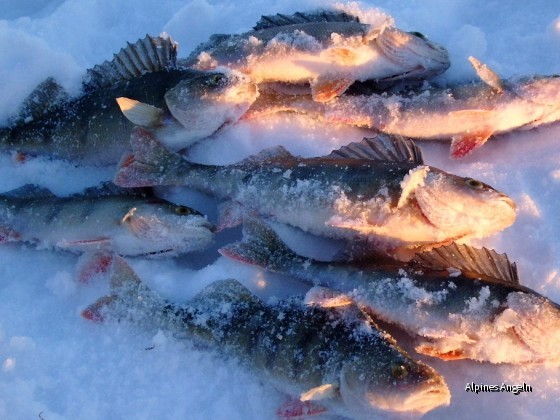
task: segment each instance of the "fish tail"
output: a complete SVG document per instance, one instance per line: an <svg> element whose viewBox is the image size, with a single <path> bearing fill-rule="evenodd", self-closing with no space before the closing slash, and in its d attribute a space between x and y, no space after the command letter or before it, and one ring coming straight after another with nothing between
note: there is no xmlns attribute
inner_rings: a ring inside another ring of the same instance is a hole
<svg viewBox="0 0 560 420"><path fill-rule="evenodd" d="M133 153L129 154L123 156L119 164L117 173L114 179L114 183L119 186L126 187L137 187L159 185L171 185L175 183L173 175L177 166L189 166L188 162L184 160L181 156L165 148L155 137L151 131L141 127L135 127L132 132L130 141Z"/></svg>
<svg viewBox="0 0 560 420"><path fill-rule="evenodd" d="M112 259L110 282L111 291L109 295L103 296L87 307L81 313L82 317L95 322L103 322L109 318L116 315L121 318L121 312L125 311L135 306L135 302L141 301L144 304L148 303L149 299L139 299L139 297L144 297L152 293L142 282L125 260L121 257L114 255Z"/></svg>
<svg viewBox="0 0 560 420"><path fill-rule="evenodd" d="M279 270L285 265L287 261L302 259L298 255L288 248L275 232L265 223L261 220L254 218L245 218L243 227L244 241L229 244L219 249L220 254L241 262L262 267L272 271Z"/></svg>

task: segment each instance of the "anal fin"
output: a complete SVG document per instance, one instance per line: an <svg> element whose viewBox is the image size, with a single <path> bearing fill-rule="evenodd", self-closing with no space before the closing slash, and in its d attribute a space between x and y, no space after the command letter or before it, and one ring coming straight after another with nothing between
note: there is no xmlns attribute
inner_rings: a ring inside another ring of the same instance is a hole
<svg viewBox="0 0 560 420"><path fill-rule="evenodd" d="M457 159L462 158L466 156L476 149L482 146L494 132L493 129L483 129L474 133L467 133L460 135L453 136L451 144L450 153L453 158Z"/></svg>
<svg viewBox="0 0 560 420"><path fill-rule="evenodd" d="M326 408L312 401L302 401L294 399L290 399L284 403L278 408L276 413L279 418L290 419L300 418L304 418L314 416L325 413L327 410Z"/></svg>
<svg viewBox="0 0 560 420"><path fill-rule="evenodd" d="M346 91L354 81L353 79L340 79L322 78L318 78L310 83L311 87L313 100L320 102L326 102L340 95Z"/></svg>

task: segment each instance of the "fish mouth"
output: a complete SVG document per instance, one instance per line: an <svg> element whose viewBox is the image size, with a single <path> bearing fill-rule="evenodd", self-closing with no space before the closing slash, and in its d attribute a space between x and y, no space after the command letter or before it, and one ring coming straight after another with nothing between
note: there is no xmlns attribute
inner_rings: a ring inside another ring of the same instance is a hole
<svg viewBox="0 0 560 420"><path fill-rule="evenodd" d="M414 390L407 395L387 396L370 396L369 401L372 405L389 412L404 413L413 413L422 415L438 407L449 405L451 400L451 394L447 386L442 379L435 379Z"/></svg>
<svg viewBox="0 0 560 420"><path fill-rule="evenodd" d="M515 213L517 210L517 206L515 202L515 201L505 194L500 194L499 200L504 202L511 207L511 208Z"/></svg>
<svg viewBox="0 0 560 420"><path fill-rule="evenodd" d="M444 405L446 406L450 404L451 398L451 394L447 386L442 382L438 381L433 384L427 384L424 388L419 391L414 393L403 402L403 407L407 407L407 411L411 411L422 415L440 406Z"/></svg>

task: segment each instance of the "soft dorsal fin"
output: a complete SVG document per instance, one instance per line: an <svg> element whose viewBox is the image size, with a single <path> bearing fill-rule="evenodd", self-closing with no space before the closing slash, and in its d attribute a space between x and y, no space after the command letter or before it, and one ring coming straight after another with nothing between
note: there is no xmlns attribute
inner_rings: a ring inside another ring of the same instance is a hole
<svg viewBox="0 0 560 420"><path fill-rule="evenodd" d="M0 194L0 197L14 199L49 198L56 197L50 190L44 187L39 186L35 184L26 184L26 185L10 191Z"/></svg>
<svg viewBox="0 0 560 420"><path fill-rule="evenodd" d="M459 245L455 243L449 245L435 248L427 252L416 254L413 260L423 267L436 270L458 269L468 275L476 277L482 277L494 281L512 285L519 285L519 281L516 264L510 262L506 254L497 254L494 250L490 250L486 248L479 249L471 247L467 245Z"/></svg>
<svg viewBox="0 0 560 420"><path fill-rule="evenodd" d="M111 182L104 182L96 186L87 188L81 193L70 195L73 197L92 197L115 196L124 196L147 197L151 197L154 195L152 187L134 188L126 188L120 187Z"/></svg>
<svg viewBox="0 0 560 420"><path fill-rule="evenodd" d="M424 164L421 151L414 142L407 138L393 135L377 134L376 137L369 138L365 138L360 142L353 142L334 151L325 157L335 159L364 159L379 162L397 162L402 163L406 162L411 163Z"/></svg>
<svg viewBox="0 0 560 420"><path fill-rule="evenodd" d="M267 16L262 16L255 26L252 28L255 30L259 30L296 24L316 22L359 22L359 18L340 11L328 10L320 10L313 12L298 12L292 15L287 15L279 14Z"/></svg>
<svg viewBox="0 0 560 420"><path fill-rule="evenodd" d="M472 65L480 79L489 86L497 93L502 93L505 89L503 81L498 74L488 67L488 66L472 56L469 56L468 60Z"/></svg>
<svg viewBox="0 0 560 420"><path fill-rule="evenodd" d="M286 159L291 160L295 160L295 157L286 149L282 146L278 146L274 147L268 148L262 150L258 153L250 156L239 163L243 164L245 163L256 164L263 164L272 161L282 160Z"/></svg>
<svg viewBox="0 0 560 420"><path fill-rule="evenodd" d="M89 91L112 85L114 83L125 80L129 80L147 73L160 71L176 67L176 63L178 44L167 36L152 37L148 35L133 44L128 43L126 47L122 49L115 55L111 61L107 61L88 70L84 83L84 90Z"/></svg>
<svg viewBox="0 0 560 420"><path fill-rule="evenodd" d="M22 104L18 118L23 122L27 122L33 119L39 118L47 113L57 106L67 101L69 97L67 93L62 86L59 85L54 78L48 77L35 88Z"/></svg>

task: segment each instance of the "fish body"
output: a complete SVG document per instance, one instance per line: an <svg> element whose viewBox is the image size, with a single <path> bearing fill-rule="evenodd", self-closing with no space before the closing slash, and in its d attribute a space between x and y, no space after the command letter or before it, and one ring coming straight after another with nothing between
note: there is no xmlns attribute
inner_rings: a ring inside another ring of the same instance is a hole
<svg viewBox="0 0 560 420"><path fill-rule="evenodd" d="M115 261L112 280L113 294L98 301L84 311L83 315L90 319L130 319L137 322L146 321L175 334L197 339L238 357L258 375L281 391L301 401L315 401L333 412L357 417L390 412L422 414L436 407L449 404L450 393L442 377L430 367L409 357L391 338L360 312L344 311L305 305L298 298L266 305L235 280L217 281L203 290L190 301L181 306L170 304L144 286L121 258Z"/></svg>
<svg viewBox="0 0 560 420"><path fill-rule="evenodd" d="M381 248L394 249L431 245L459 237L484 236L509 226L515 218L515 204L505 195L478 181L455 176L423 164L420 152L412 143L402 139L381 136L348 145L325 157L315 158L297 158L282 148L266 150L237 164L225 166L202 165L189 162L165 149L145 130L137 129L132 136L134 155L123 159L114 183L126 187L156 185L184 185L242 205L244 211L267 216L317 235L343 239L367 238Z"/></svg>
<svg viewBox="0 0 560 420"><path fill-rule="evenodd" d="M125 116L115 98L123 97L151 105L151 111L156 113L150 124L161 131L163 139L169 139L170 147L180 149L199 139L209 136L226 124L239 118L257 96L256 87L244 76L234 74L230 71L220 72L203 72L192 69L179 68L176 64L176 44L168 38L147 37L121 51L113 61L104 63L90 70L83 86L83 94L74 98L67 98L53 79L48 79L37 88L24 103L21 115L5 127L0 128L0 150L21 152L26 155L45 155L82 163L100 165L115 164L123 153L129 149L128 141L133 125ZM162 50L161 57L151 50L157 51Z"/></svg>
<svg viewBox="0 0 560 420"><path fill-rule="evenodd" d="M202 69L211 69L217 66L227 66L249 75L257 83L310 83L314 100L325 102L342 93L355 81L375 80L386 83L407 79L421 79L434 76L446 70L450 65L447 51L439 45L428 40L422 34L405 32L390 26L378 27L360 23L357 18L338 12L298 13L292 16L279 15L263 17L253 30L239 35L214 35L209 41L198 46L185 61L184 65Z"/></svg>
<svg viewBox="0 0 560 420"><path fill-rule="evenodd" d="M355 303L367 308L375 317L399 326L413 335L417 341L416 351L448 360L466 358L497 363L548 363L557 366L560 362L556 349L560 341L560 306L532 290L519 284L515 268L506 258L491 251L455 245L438 248L422 255L429 264L405 265L378 261L351 263L320 262L299 256L285 246L271 229L260 221L249 221L246 225L246 241L229 245L219 251L223 254L244 262L258 265L275 272L293 276L310 284L331 288L349 296Z"/></svg>
<svg viewBox="0 0 560 420"><path fill-rule="evenodd" d="M79 252L111 251L121 255L175 255L179 253L201 250L210 245L213 235L213 226L202 214L188 207L175 205L148 194L125 192L109 186L92 189L81 195L65 197L56 197L49 191L36 186L28 185L0 196L0 238L6 241L20 241L34 244L40 249L55 248Z"/></svg>
<svg viewBox="0 0 560 420"><path fill-rule="evenodd" d="M525 130L552 123L560 120L560 76L540 76L506 81L499 80L501 84L497 86L495 80L474 82L446 89L432 88L413 94L403 93L361 95L340 97L326 104L318 104L310 97L300 96L284 97L276 96L263 99L263 103L256 103L254 109L247 116L280 111L290 111L309 114L331 122L342 123L375 129L386 133L404 136L419 140L451 140L451 156L458 158L463 157L484 144L491 136L518 130Z"/></svg>

